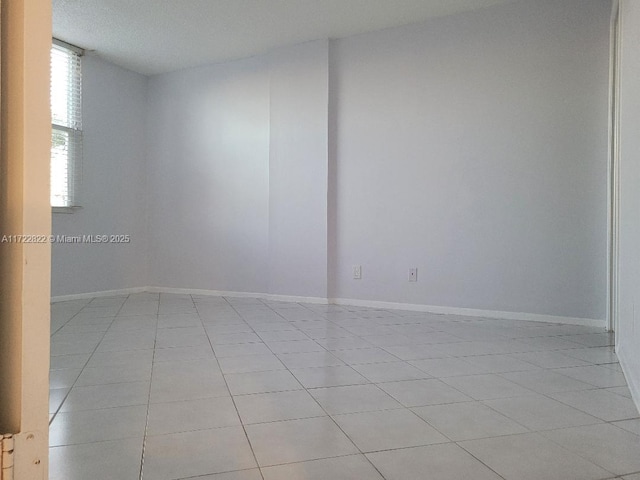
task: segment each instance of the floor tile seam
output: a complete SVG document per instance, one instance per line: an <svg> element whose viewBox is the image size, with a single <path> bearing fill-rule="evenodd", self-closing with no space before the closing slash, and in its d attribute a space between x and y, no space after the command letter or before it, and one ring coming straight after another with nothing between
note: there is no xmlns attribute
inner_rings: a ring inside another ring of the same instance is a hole
<svg viewBox="0 0 640 480"><path fill-rule="evenodd" d="M638 416L620 419L611 420L607 420L598 416L588 412L576 406L570 404L560 399L557 399L551 396L556 394L599 391L599 390L606 391L609 387L596 387L588 389L580 390L576 390L557 392L549 392L545 393L539 392L535 392L541 395L547 397L547 398L560 403L564 405L577 410L588 415L599 419L605 422L610 422L630 420L640 419L640 412L637 412ZM626 397L620 396L622 398L627 398L628 400L632 400Z"/></svg>
<svg viewBox="0 0 640 480"><path fill-rule="evenodd" d="M351 383L335 385L325 385L309 387L306 387L291 370L289 370L292 375L302 384L305 390L313 390L325 388L331 388L344 387L364 385L378 385L373 382L369 381L366 377L362 377L367 381L365 382L355 383ZM311 368L333 368L331 367L308 367ZM303 369L293 369L296 370L305 370Z"/></svg>
<svg viewBox="0 0 640 480"><path fill-rule="evenodd" d="M76 409L57 412L60 413L69 413L84 412L88 412L100 410L104 410L100 408L82 408L80 409ZM117 408L130 407L143 406L147 404L145 403L134 403L130 404L117 405L113 406L108 408Z"/></svg>
<svg viewBox="0 0 640 480"><path fill-rule="evenodd" d="M236 344L214 344L211 338L212 334L207 331L205 326L205 332L212 350L214 356L222 373L223 373L219 363L219 358L231 358L244 355L239 355L224 357L218 357L215 351L214 347L219 346L236 345L259 344L263 344L273 355L277 357L277 355L268 346L264 341L256 342L248 342ZM229 303L230 306L236 313L247 325L251 330L251 332L243 332L246 333L252 333L260 338L258 333L253 326L246 322L244 317L240 312L239 313L231 303ZM201 320L204 328L204 323L201 318ZM278 357L278 359L282 364L282 362ZM251 372L244 372L247 373L253 373Z"/></svg>
<svg viewBox="0 0 640 480"><path fill-rule="evenodd" d="M190 476L184 477L185 476L177 477L170 480L198 480L210 475L219 475L235 473L240 472L249 472L253 470L258 470L261 468L257 466L255 467L247 468L236 470L226 470L226 471L204 474L199 474L194 476Z"/></svg>
<svg viewBox="0 0 640 480"><path fill-rule="evenodd" d="M116 443L121 442L127 440L134 440L138 439L142 441L143 437L139 435L137 436L131 436L123 437L112 439L96 440L88 442L73 443L60 445L51 445L47 448L50 450L59 449L72 447L76 447L96 445L110 443Z"/></svg>
<svg viewBox="0 0 640 480"><path fill-rule="evenodd" d="M357 450L360 454L364 456L364 452L360 448L341 426L337 422L333 417L319 402L308 390L305 386L305 391L307 391L307 394L311 397L330 420ZM380 470L365 456L366 460L377 473L383 478L385 478ZM294 373L287 368L292 375ZM320 418L325 418L323 417L317 417Z"/></svg>
<svg viewBox="0 0 640 480"><path fill-rule="evenodd" d="M442 375L438 375L429 372L418 366L412 364L408 362L413 366L428 374L433 378L441 379L446 378L451 378L465 376L488 375L501 375L508 373L520 373L534 371L538 369L515 370L504 372L488 371L484 372L472 373L459 373ZM517 383L512 380L505 378L505 380L508 380L514 383Z"/></svg>
<svg viewBox="0 0 640 480"><path fill-rule="evenodd" d="M237 345L258 344L263 344L267 346L268 347L267 343L266 342L261 340L262 341L250 341L246 342L230 343L221 344L212 342L212 346L229 346ZM305 353L303 352L286 352L289 353ZM304 341L306 340L301 340Z"/></svg>
<svg viewBox="0 0 640 480"><path fill-rule="evenodd" d="M378 386L389 383L410 382L422 381L427 380L436 380L450 388L467 397L475 401L493 400L497 398L483 399L478 399L463 391L456 387L451 385L444 381L440 378L432 377L420 379L396 380L383 382L373 382ZM524 395L513 395L515 396L499 397L498 398L514 398ZM443 404L456 403L462 403L460 402L448 402ZM406 407L409 408L413 408L418 406ZM382 389L386 392L383 387L379 387ZM536 391L531 393L537 393ZM445 377L448 378L453 378L451 377ZM423 406L428 406L426 405L420 405Z"/></svg>
<svg viewBox="0 0 640 480"><path fill-rule="evenodd" d="M590 464L603 470L608 473L613 474L615 479L616 474L586 458L583 457L564 447L556 442L552 442L562 450L572 455L575 455ZM453 442L484 465L502 478L505 478L483 461L475 455L462 444L468 442L475 442L476 439L472 440L468 440ZM478 441L485 440L496 438L512 437L526 435L533 435L549 441L552 441L536 431L528 432L515 434L505 435L497 437L490 437L483 439L477 439Z"/></svg>
<svg viewBox="0 0 640 480"><path fill-rule="evenodd" d="M615 425L615 423L626 420L619 420L609 421L601 420L596 417L593 417L600 421L592 423L561 427L556 428L536 430L536 432L552 432L570 429L573 429L585 427L589 427L605 425L610 425L614 427L618 430L637 436L640 441L640 435Z"/></svg>
<svg viewBox="0 0 640 480"><path fill-rule="evenodd" d="M302 420L317 419L327 418L330 416L326 412L323 414L318 414L298 416L292 418L288 418L271 420L263 421L251 422L245 423L241 418L241 424L246 427L251 427L259 425L271 425L286 422L293 422Z"/></svg>
<svg viewBox="0 0 640 480"><path fill-rule="evenodd" d="M49 444L49 449L57 448L62 447L70 447L84 445L93 445L102 443L113 442L118 442L124 440L140 439L142 441L144 438L144 436L139 434L135 435L131 434L133 435L119 436L116 438L109 438L105 439L88 441L84 442L76 442L68 443L53 445Z"/></svg>
<svg viewBox="0 0 640 480"><path fill-rule="evenodd" d="M553 370L567 370L580 369L597 367L609 370L616 372L614 368L609 367L606 365L618 365L620 362L614 362L601 364L590 362L586 362L589 364L587 365L564 366L560 367L548 367L548 369ZM617 371L621 374L622 372Z"/></svg>
<svg viewBox="0 0 640 480"><path fill-rule="evenodd" d="M103 330L101 329L97 329L85 331L74 332L68 333L60 331L67 327L66 325L62 327L55 332L50 335L51 339L54 340L54 335L65 335L86 334L99 333L103 331L107 331L110 327L113 322L113 319L107 327L107 328ZM102 324L100 324L88 324L94 326L98 326ZM115 321L115 316L114 319Z"/></svg>
<svg viewBox="0 0 640 480"><path fill-rule="evenodd" d="M151 402L151 398L153 375L154 362L156 351L158 329L156 320L156 325L153 348L152 361L152 369L149 381L149 385L147 397L145 421L144 434L142 444L141 456L139 464L139 480L143 480L146 448L148 435L147 436L149 421L149 414ZM158 318L160 306L160 296L158 293L158 304L156 314L156 319Z"/></svg>
<svg viewBox="0 0 640 480"><path fill-rule="evenodd" d="M281 358L280 360L279 354L275 352L265 343L267 347L272 353L272 354L276 356L284 366L286 370L287 371L300 383L302 387L307 393L325 413L325 415L329 415L328 414L324 409L317 401L308 391L307 386L306 388L298 378L284 362L283 363ZM315 340L308 337L309 339L318 345L322 348L323 348L323 351L330 353L329 350L324 347L316 342ZM272 309L275 313L286 319L285 317L279 314L279 313ZM300 353L317 353L315 352L297 352ZM301 329L296 328L296 330L300 331L304 334L306 335L305 333L300 330ZM336 357L338 360L342 362L343 361ZM307 418L315 418L313 417L304 417ZM346 363L345 364L345 366L349 366ZM317 368L323 368L321 367L314 367ZM315 368L313 367L308 367L311 368ZM353 368L351 369L355 371Z"/></svg>
<svg viewBox="0 0 640 480"><path fill-rule="evenodd" d="M157 433L146 433L145 435L146 439L153 439L159 437L165 437L177 435L187 434L201 432L218 431L223 430L236 429L240 428L244 425L242 424L239 419L237 424L229 425L222 425L214 426L203 428L193 428L185 430L180 430L167 432Z"/></svg>
<svg viewBox="0 0 640 480"><path fill-rule="evenodd" d="M570 352L574 350L581 350L598 349L602 349L604 348L610 350L614 348L614 346L587 346L583 345L578 348L565 349ZM602 362L605 363L617 363L615 362ZM578 357L574 357L572 358L576 358L580 359ZM615 353L615 351L611 353ZM617 354L616 357L617 359Z"/></svg>
<svg viewBox="0 0 640 480"><path fill-rule="evenodd" d="M607 420L585 411L575 406L565 403L558 399L554 399L550 397L551 399L559 402L564 405L579 411L585 414L600 420L601 421L593 424L610 423L633 420L640 420L640 415L633 417L624 418L612 420Z"/></svg>
<svg viewBox="0 0 640 480"><path fill-rule="evenodd" d="M461 357L460 359L465 362L473 365L473 363L467 358L472 357L482 357L501 356L505 356L515 361L522 362L534 368L523 370L516 370L505 372L494 372L497 373L506 373L526 371L535 370L545 368L533 364L525 360L520 359L514 356L518 354L510 353L495 353L497 354L474 355L469 356L465 357Z"/></svg>
<svg viewBox="0 0 640 480"><path fill-rule="evenodd" d="M339 348L333 349L328 349L329 352L338 351L338 352L342 351L361 350L369 350L378 349L382 350L398 359L398 361L405 361L407 360L402 360L397 357L393 354L389 352L387 352L381 347L370 344L370 346L360 347L347 348L337 349ZM387 362L376 362L379 363L389 363ZM357 337L355 338L359 338L361 337Z"/></svg>
<svg viewBox="0 0 640 480"><path fill-rule="evenodd" d="M350 363L344 362L351 367L355 365L374 365L382 363L398 363L402 362L404 363L408 363L413 360L403 360L396 356L391 353L387 352L391 356L395 357L395 360L391 360L384 362L361 362L357 363L353 362ZM350 348L343 350L328 350L329 353L336 352L345 352L353 350L373 350L370 348Z"/></svg>
<svg viewBox="0 0 640 480"><path fill-rule="evenodd" d="M455 445L457 442L449 440L449 438L445 436L448 441L439 441L428 443L420 443L416 445L396 447L392 448L385 448L377 450L368 450L363 452L364 455L374 454L378 453L398 451L408 449L417 448L421 448L439 445Z"/></svg>
<svg viewBox="0 0 640 480"><path fill-rule="evenodd" d="M280 390L280 389L276 390L272 390L256 392L246 393L231 393L231 396L236 397L244 397L261 395L278 393L282 393L297 392L303 390L308 390L303 386L301 384L300 388L288 388ZM283 369L279 371L284 371ZM252 373L254 372L249 372Z"/></svg>
<svg viewBox="0 0 640 480"><path fill-rule="evenodd" d="M129 383L136 383L145 382L148 380L140 380L118 381L113 381L97 383L83 384L78 384L76 379L74 386L78 388L85 387L96 387L101 386L122 384ZM124 366L106 366L102 367L84 367L90 369L113 368L127 368ZM149 372L149 377L148 381L151 382L152 380L152 372ZM83 374L85 370L83 367Z"/></svg>
<svg viewBox="0 0 640 480"><path fill-rule="evenodd" d="M506 477L505 477L491 467L486 463L471 452L463 447L463 446L458 443L460 442L453 442L457 447L461 449L470 456L484 466L490 471L500 478L500 479L507 480Z"/></svg>
<svg viewBox="0 0 640 480"><path fill-rule="evenodd" d="M162 327L158 326L157 329L164 332L173 333L185 333L183 332L178 332L178 330L183 330L196 328L198 327L190 326L176 326ZM193 334L196 334L201 332L193 332ZM171 330L175 330L175 332L170 332L168 331L173 331Z"/></svg>
<svg viewBox="0 0 640 480"><path fill-rule="evenodd" d="M432 403L421 405L416 405L408 406L403 403L399 400L397 400L394 396L382 389L386 393L400 403L405 408L409 409L429 407L455 405L460 404L477 403L483 401L473 399L460 401L452 401L444 402Z"/></svg>
<svg viewBox="0 0 640 480"><path fill-rule="evenodd" d="M289 369L287 368L285 369L291 373ZM607 388L609 387L605 387L601 389ZM308 390L306 387L305 390ZM294 463L298 463L296 462L291 462ZM127 383L129 382L125 382L123 383ZM317 388L321 388L323 387L319 387ZM350 365L349 365L350 367L352 366ZM388 382L387 382L385 383L390 383ZM574 407L573 407L571 408L576 408ZM358 338L360 338L359 336ZM454 388L453 386L452 388ZM407 408L406 406L405 408ZM255 331L254 330L254 332L255 332ZM304 332L303 331L303 333L304 333ZM312 340L313 340L313 339L312 338ZM94 351L94 353L95 353L95 352ZM86 366L86 365L85 364L85 366ZM285 367L286 367L286 366L285 365ZM83 368L84 368L84 367L83 366ZM537 392L536 391L536 393L537 393ZM570 407L571 407L571 406L570 405ZM415 413L415 412L414 411L414 413ZM585 413L586 413L586 412L585 411ZM424 419L423 418L423 420L424 420ZM617 421L617 420L616 419L616 421ZM428 423L428 422L427 421L427 423ZM435 428L435 427L434 426L434 428ZM437 429L436 428L436 430L437 430Z"/></svg>
<svg viewBox="0 0 640 480"><path fill-rule="evenodd" d="M105 411L126 408L141 407L146 405L146 403L137 403L135 404L123 405L104 407L98 408L80 409L67 411L63 412L59 412L59 414L71 414L89 412L103 412Z"/></svg>
<svg viewBox="0 0 640 480"><path fill-rule="evenodd" d="M557 446L586 461L615 476L620 476L629 475L629 473L618 474L598 463L591 457L585 454L583 454L566 447L559 442L551 438L546 436L541 433L540 435L544 438ZM570 428L581 428L579 427L567 427ZM587 426L593 426L592 424Z"/></svg>
<svg viewBox="0 0 640 480"><path fill-rule="evenodd" d="M428 424L428 422L424 419L414 412L409 408L401 404L397 407L379 408L359 411L339 413L331 413L327 412L327 415L335 420L335 417L342 417L344 416L375 413L380 412L389 412L403 410L409 411L409 412L418 417L419 420ZM443 433L441 432L438 430L439 433Z"/></svg>
<svg viewBox="0 0 640 480"><path fill-rule="evenodd" d="M150 383L152 380L152 374L150 374L148 380L137 380L123 381L104 383L88 385L74 385L74 388L84 388L99 387L105 385L118 385L138 383ZM123 366L114 366L113 368L121 367L122 368L127 368ZM88 367L91 368L102 368L100 367ZM110 366L105 368L111 368Z"/></svg>
<svg viewBox="0 0 640 480"><path fill-rule="evenodd" d="M528 391L527 395L531 393L539 393L531 388L520 384L515 381L509 379L503 376L507 373L515 373L513 372L506 372L502 373L483 373L463 375L459 375L446 377L437 378L453 388L455 388L447 383L445 380L450 378L471 377L487 376L489 375L501 378L502 379ZM510 395L493 398L475 399L479 401L484 400L490 400L500 398L512 398L521 396L525 395L517 394L519 395ZM472 395L462 392L468 396L474 398Z"/></svg>
<svg viewBox="0 0 640 480"><path fill-rule="evenodd" d="M222 371L219 360L215 353L211 339L208 332L206 332L208 341L219 369L222 375L227 391L229 394L235 410L237 418L243 431L247 443L251 452L254 463L256 467L260 466L253 446L251 442L245 426L242 421L238 407L229 388L227 380ZM243 318L235 307L224 297L222 297L241 319ZM204 328L204 323L198 312L198 315ZM265 480L261 470L259 470L261 478ZM255 334L255 331L251 325L248 326L252 329ZM193 296L191 296L192 300L193 302ZM197 311L197 304L196 309Z"/></svg>
<svg viewBox="0 0 640 480"><path fill-rule="evenodd" d="M67 320L57 329L54 332L50 333L50 337L51 337L61 329L65 326L74 318L85 308L86 304L85 303L78 311Z"/></svg>
<svg viewBox="0 0 640 480"><path fill-rule="evenodd" d="M600 387L578 379L553 371L555 369L546 368L544 369L539 369L548 372L554 373L563 377L567 380L571 380L576 381L582 383L590 388L572 388L568 390L561 390L548 393L556 393L588 390L608 388L613 388L611 387ZM519 373L535 371L536 370L527 370L529 371L515 372L505 372L493 374L499 376L506 380L533 391L539 393L531 387L522 384L515 380L510 379L505 376L511 373ZM542 382L545 384L547 382Z"/></svg>
<svg viewBox="0 0 640 480"><path fill-rule="evenodd" d="M103 340L107 333L109 329L107 329L103 334L99 342L98 342L81 369L80 373L76 378L66 394L63 399L58 406L52 417L49 420L49 426L52 424L60 410L64 404L67 400L75 385L90 361L93 357ZM124 304L124 301L123 303L118 311L119 312Z"/></svg>
<svg viewBox="0 0 640 480"><path fill-rule="evenodd" d="M63 339L65 337L69 337L87 335L94 335L96 336L101 333L105 333L109 329L103 331L99 331L101 330L90 332L65 333L59 332L52 336L51 337L51 342L52 344ZM99 343L102 339L97 342ZM82 341L87 341L83 339Z"/></svg>
<svg viewBox="0 0 640 480"><path fill-rule="evenodd" d="M305 463L319 461L328 460L351 457L355 457L360 456L366 458L366 454L360 452L358 453L352 453L337 455L331 455L327 457L315 458L304 460L289 462L285 462L260 466L258 467L260 470L265 469ZM367 459L367 460L380 475L383 479L387 478L382 475L374 465ZM197 480L196 476L193 480Z"/></svg>
<svg viewBox="0 0 640 480"><path fill-rule="evenodd" d="M520 427L524 428L527 432L520 432L520 434L525 433L532 433L537 431L533 430L525 425L512 418L505 414L496 410L482 401L474 401L470 402L456 402L444 404L427 405L423 406L415 407L408 407L412 410L427 407L436 406L464 404L470 404L477 403L489 409L494 413L499 415L514 423ZM449 438L451 438L444 433L437 429L437 427L427 420L423 418L423 420ZM490 438L514 435L517 434L504 434L495 436L481 437L484 438ZM467 441L465 440L459 440L451 439L452 443L453 442ZM418 413L414 411L414 413L422 418ZM467 439L470 440L476 440L475 438L473 439Z"/></svg>

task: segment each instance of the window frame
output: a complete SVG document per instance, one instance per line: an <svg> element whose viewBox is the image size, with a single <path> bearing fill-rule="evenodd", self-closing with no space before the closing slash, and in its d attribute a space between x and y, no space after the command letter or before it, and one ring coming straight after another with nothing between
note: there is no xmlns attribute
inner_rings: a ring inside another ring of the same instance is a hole
<svg viewBox="0 0 640 480"><path fill-rule="evenodd" d="M82 146L83 142L82 111L83 94L82 87L82 57L85 51L81 48L53 37L52 42L50 57L52 57L54 48L67 51L77 56L77 67L80 71L71 77L77 77L79 94L77 100L77 106L74 118L78 120L80 127L76 128L58 123L54 122L53 113L51 118L52 140L55 131L63 132L69 135L69 138L80 137L68 142L69 151L67 161L67 180L69 187L73 192L70 196L68 205L51 205L52 213L73 213L81 208L79 200L80 196L79 193L82 181ZM53 142L50 154L50 166L53 159ZM50 66L50 74L53 78L53 68ZM52 108L52 97L49 104Z"/></svg>

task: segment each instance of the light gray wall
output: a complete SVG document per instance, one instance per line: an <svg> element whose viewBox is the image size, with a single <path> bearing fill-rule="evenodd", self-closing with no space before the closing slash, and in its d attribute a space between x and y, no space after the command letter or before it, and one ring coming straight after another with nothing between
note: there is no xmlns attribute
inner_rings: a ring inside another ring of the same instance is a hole
<svg viewBox="0 0 640 480"><path fill-rule="evenodd" d="M149 84L149 114L150 250L150 285L169 287L326 297L327 260L326 252L328 41L318 41L279 50L261 57L151 77Z"/></svg>
<svg viewBox="0 0 640 480"><path fill-rule="evenodd" d="M144 78L94 59L86 71L87 167L84 180L92 196L82 213L54 218L54 230L70 234L122 230L146 240L129 247L54 247L54 295L149 285L155 286L385 301L604 319L605 289L608 44L609 0L536 1L513 4L335 41L313 42L245 60ZM363 265L363 280L351 279L351 265ZM406 282L409 267L419 268L418 283Z"/></svg>
<svg viewBox="0 0 640 480"><path fill-rule="evenodd" d="M617 334L618 354L637 405L640 409L640 222L640 126L640 89L637 82L640 77L640 6L637 1L623 0L621 4L622 26L622 49L620 63L620 219L619 244L620 248L619 267L619 322Z"/></svg>
<svg viewBox="0 0 640 480"><path fill-rule="evenodd" d="M328 91L328 41L318 41L278 50L269 56L271 105L270 113L269 218L269 293L327 298L327 259Z"/></svg>
<svg viewBox="0 0 640 480"><path fill-rule="evenodd" d="M145 221L147 196L145 173L146 77L105 62L94 56L86 55L83 59L83 132L84 138L83 165L83 181L80 200L83 208L72 214L53 214L53 235L126 234L131 236L131 244L54 244L52 248L52 296L120 289L145 285L147 278L147 263L146 258L147 236Z"/></svg>
<svg viewBox="0 0 640 480"><path fill-rule="evenodd" d="M193 69L152 77L149 82L149 133L148 167L149 195L149 284L154 286L254 292L266 292L268 287L269 194L269 73L265 58L256 58L210 67Z"/></svg>
<svg viewBox="0 0 640 480"><path fill-rule="evenodd" d="M332 42L330 54L333 137L331 168L332 188L329 257L335 257L330 274L330 295L336 297L604 319L605 310L607 126L609 10L611 2L596 0L566 0L517 3ZM418 283L407 282L408 268L418 267ZM352 265L362 265L362 280L352 280Z"/></svg>

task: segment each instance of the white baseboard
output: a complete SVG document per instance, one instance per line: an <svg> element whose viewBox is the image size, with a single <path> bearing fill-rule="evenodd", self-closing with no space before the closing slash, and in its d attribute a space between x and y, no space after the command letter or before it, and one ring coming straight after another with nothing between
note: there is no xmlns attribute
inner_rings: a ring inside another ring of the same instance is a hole
<svg viewBox="0 0 640 480"><path fill-rule="evenodd" d="M627 358L625 350L618 346L616 349L616 353L625 378L633 400L638 411L640 412L640 370L633 368Z"/></svg>
<svg viewBox="0 0 640 480"><path fill-rule="evenodd" d="M383 309L392 309L439 314L459 315L464 316L522 321L530 321L590 326L606 328L606 321L602 319L595 319L545 315L529 313L496 311L477 309L437 306L366 300L337 298L308 297L250 292L226 291L149 286L124 289L52 297L52 303L64 301L147 292L211 296L223 296L241 298L258 298L263 300L299 303L347 305Z"/></svg>
<svg viewBox="0 0 640 480"><path fill-rule="evenodd" d="M419 304L412 304L389 302L336 298L332 298L328 303L339 305L347 305L385 309L393 309L449 315L457 315L475 317L521 321L532 321L539 322L589 326L606 328L606 321L603 319L594 319L546 315L529 313L500 311L454 307L435 306Z"/></svg>
<svg viewBox="0 0 640 480"><path fill-rule="evenodd" d="M156 293L182 294L208 296L220 296L242 298L256 298L264 300L298 303L328 304L328 299L319 297L308 297L250 292L226 291L212 290L192 289L165 287L146 287L145 291Z"/></svg>
<svg viewBox="0 0 640 480"><path fill-rule="evenodd" d="M55 296L51 297L51 303L54 303L66 301L89 299L99 297L103 297L134 294L137 293L142 293L148 291L145 287L134 287L125 289L102 291L68 295Z"/></svg>
<svg viewBox="0 0 640 480"><path fill-rule="evenodd" d="M267 299L271 301L283 302L298 303L304 303L315 304L328 305L329 301L327 298L317 297L290 296L277 294L269 294Z"/></svg>

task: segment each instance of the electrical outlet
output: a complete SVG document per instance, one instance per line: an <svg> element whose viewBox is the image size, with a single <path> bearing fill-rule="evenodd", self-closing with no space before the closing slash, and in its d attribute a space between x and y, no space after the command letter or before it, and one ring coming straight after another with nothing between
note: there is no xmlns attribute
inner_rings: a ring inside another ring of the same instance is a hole
<svg viewBox="0 0 640 480"><path fill-rule="evenodd" d="M408 274L408 281L411 282L417 282L417 268L410 268Z"/></svg>
<svg viewBox="0 0 640 480"><path fill-rule="evenodd" d="M354 279L358 280L362 278L362 272L360 264L355 266L353 266L353 279Z"/></svg>

